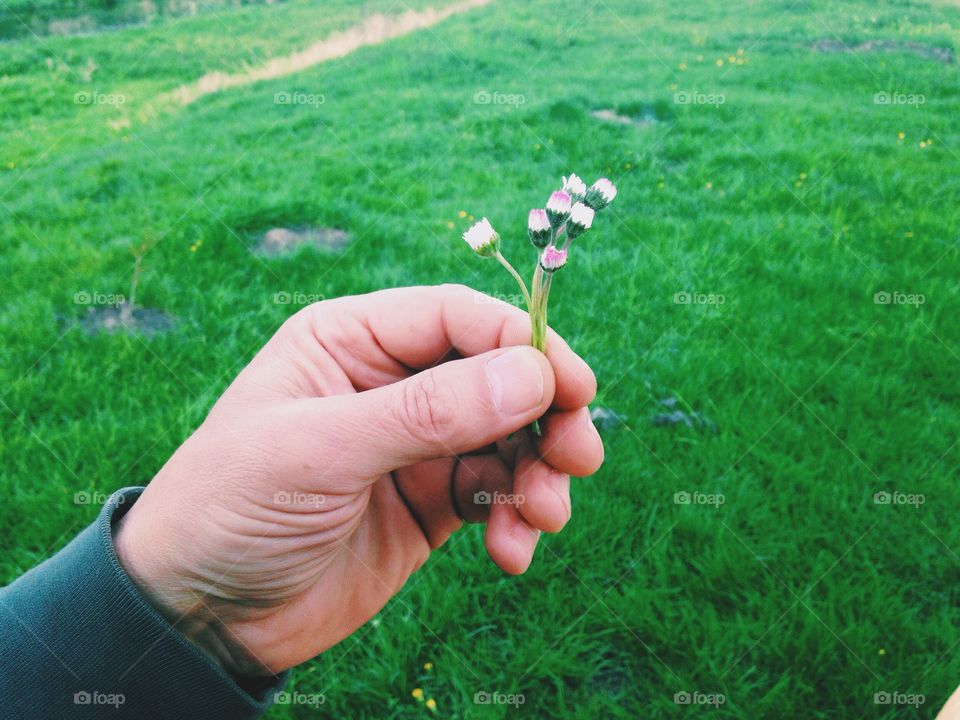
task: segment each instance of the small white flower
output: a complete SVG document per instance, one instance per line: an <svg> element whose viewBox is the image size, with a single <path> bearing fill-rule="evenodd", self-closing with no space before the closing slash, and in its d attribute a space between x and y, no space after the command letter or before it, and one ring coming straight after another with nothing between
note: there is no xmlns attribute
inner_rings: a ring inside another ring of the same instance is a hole
<svg viewBox="0 0 960 720"><path fill-rule="evenodd" d="M595 211L590 207L581 202L578 202L572 206L569 223L568 221L567 231L571 238L576 237L591 228L595 215Z"/></svg>
<svg viewBox="0 0 960 720"><path fill-rule="evenodd" d="M546 210L542 209L531 209L528 218L528 236L532 244L541 248L548 244L551 233L551 227Z"/></svg>
<svg viewBox="0 0 960 720"><path fill-rule="evenodd" d="M613 183L607 178L601 178L594 183L593 188L597 190L601 193L608 204L614 199L617 193L617 189Z"/></svg>
<svg viewBox="0 0 960 720"><path fill-rule="evenodd" d="M567 192L572 196L577 197L581 197L586 194L587 188L585 183L580 177L575 174L572 174L568 177L563 177L563 190Z"/></svg>
<svg viewBox="0 0 960 720"><path fill-rule="evenodd" d="M537 232L550 229L550 227L548 218L544 209L531 209L528 216L528 228L530 231Z"/></svg>
<svg viewBox="0 0 960 720"><path fill-rule="evenodd" d="M569 216L571 207L571 197L567 192L560 190L552 193L546 205L546 209L549 220L554 228L558 228L566 221Z"/></svg>
<svg viewBox="0 0 960 720"><path fill-rule="evenodd" d="M463 234L463 238L476 253L482 256L488 256L493 255L499 250L499 236L493 228L488 219L484 217L473 225Z"/></svg>
<svg viewBox="0 0 960 720"><path fill-rule="evenodd" d="M571 206L571 200L570 195L566 192L561 190L553 192L550 197L547 204L547 210L559 213L569 213Z"/></svg>
<svg viewBox="0 0 960 720"><path fill-rule="evenodd" d="M559 249L550 243L543 251L540 256L539 262L544 271L550 273L554 272L560 268L566 263L567 257L567 250L563 249Z"/></svg>
<svg viewBox="0 0 960 720"><path fill-rule="evenodd" d="M613 183L607 178L601 178L594 183L587 191L584 200L587 205L598 211L604 209L617 196L617 189Z"/></svg>

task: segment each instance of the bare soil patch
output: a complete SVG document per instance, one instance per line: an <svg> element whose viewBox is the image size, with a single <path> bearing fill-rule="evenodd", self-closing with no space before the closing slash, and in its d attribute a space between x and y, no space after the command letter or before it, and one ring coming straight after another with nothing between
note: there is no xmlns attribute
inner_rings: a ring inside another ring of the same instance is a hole
<svg viewBox="0 0 960 720"><path fill-rule="evenodd" d="M657 118L651 114L646 114L639 116L635 116L622 114L613 109L600 109L590 112L593 117L602 121L617 124L639 127L649 127L657 123Z"/></svg>
<svg viewBox="0 0 960 720"><path fill-rule="evenodd" d="M900 42L889 40L874 40L852 45L836 39L824 39L815 43L812 49L817 52L827 53L850 52L858 53L897 52L909 53L921 58L933 60L946 64L951 64L954 58L952 48L931 46L911 41L907 42Z"/></svg>
<svg viewBox="0 0 960 720"><path fill-rule="evenodd" d="M596 428L600 431L608 430L616 427L624 423L626 418L612 409L599 406L593 406L590 411L590 416L592 421Z"/></svg>
<svg viewBox="0 0 960 720"><path fill-rule="evenodd" d="M167 332L174 328L176 324L176 319L160 310L149 308L136 308L131 312L125 311L125 306L121 305L114 307L102 307L90 308L80 322L81 327L89 334L124 332L132 334L140 334L148 337Z"/></svg>
<svg viewBox="0 0 960 720"><path fill-rule="evenodd" d="M275 227L265 232L256 243L255 253L266 256L276 256L290 253L301 247L310 247L326 250L334 250L342 248L349 243L351 236L349 232L338 228L334 228L311 226L296 226L294 227Z"/></svg>

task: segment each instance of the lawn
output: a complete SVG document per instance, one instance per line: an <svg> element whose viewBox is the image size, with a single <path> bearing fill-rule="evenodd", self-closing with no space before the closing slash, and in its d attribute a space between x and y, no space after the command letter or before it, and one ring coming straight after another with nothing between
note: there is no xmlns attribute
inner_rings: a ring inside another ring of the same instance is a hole
<svg viewBox="0 0 960 720"><path fill-rule="evenodd" d="M960 318L958 72L951 51L960 36L960 9L945 2L782 1L763 3L497 2L288 76L212 94L184 107L170 93L212 71L236 72L299 50L376 12L397 15L431 2L290 1L210 10L82 36L17 34L0 45L0 408L1 578L10 581L64 545L119 486L145 484L198 423L234 375L301 301L403 285L457 282L509 298L516 290L500 268L474 258L459 237L473 217L488 216L503 235L508 258L525 256L525 211L542 203L564 174L613 178L621 193L554 282L550 322L595 367L600 389L596 404L622 418L603 431L607 461L600 473L573 483L574 519L562 534L545 537L528 574L507 578L485 558L479 527L455 535L373 621L344 643L294 671L291 692L323 696L322 716L416 718L432 714L411 692L436 699L438 717L509 717L514 706L474 703L477 693L523 694L523 714L546 717L931 717L960 682L960 527L953 516L960 505ZM79 295L129 294L132 245L148 244L136 299L176 319L172 330L152 335L88 331ZM266 229L306 225L343 228L351 238L343 248L264 257L251 251ZM314 717L316 709L295 701L273 707L270 719ZM31 2L0 0L1 28L31 11ZM278 95L315 98L310 103L277 103Z"/></svg>

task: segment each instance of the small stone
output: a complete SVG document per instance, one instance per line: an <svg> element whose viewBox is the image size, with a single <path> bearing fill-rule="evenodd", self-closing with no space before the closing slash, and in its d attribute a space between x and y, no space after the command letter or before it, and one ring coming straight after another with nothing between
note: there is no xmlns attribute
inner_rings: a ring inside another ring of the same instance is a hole
<svg viewBox="0 0 960 720"><path fill-rule="evenodd" d="M596 428L601 431L610 429L624 423L627 417L619 414L612 409L596 406L590 409L590 417Z"/></svg>

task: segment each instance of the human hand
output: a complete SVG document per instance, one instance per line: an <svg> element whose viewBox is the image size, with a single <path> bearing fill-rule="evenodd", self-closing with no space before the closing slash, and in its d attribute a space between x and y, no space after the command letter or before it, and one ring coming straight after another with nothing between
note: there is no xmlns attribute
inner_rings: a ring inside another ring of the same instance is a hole
<svg viewBox="0 0 960 720"><path fill-rule="evenodd" d="M340 642L375 615L439 546L466 521L486 522L485 545L492 560L508 573L523 573L530 563L541 531L558 532L570 517L569 476L594 473L603 461L603 447L586 408L597 388L592 370L552 331L545 356L529 346L530 322L524 311L459 285L395 289L316 303L291 317L232 383L194 434L176 451L114 530L114 543L123 568L152 603L189 638L234 673L251 676L282 672ZM523 502L474 503L482 491L498 499L522 496ZM541 422L544 437L533 439L524 428L549 410Z"/></svg>

